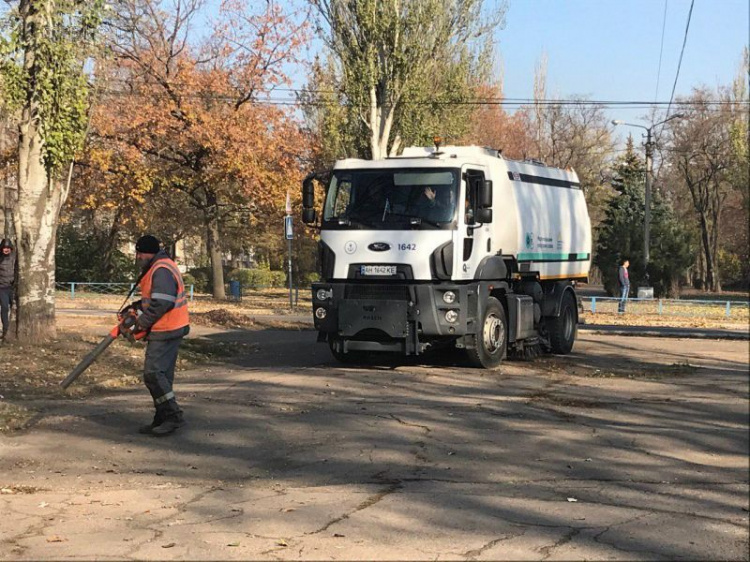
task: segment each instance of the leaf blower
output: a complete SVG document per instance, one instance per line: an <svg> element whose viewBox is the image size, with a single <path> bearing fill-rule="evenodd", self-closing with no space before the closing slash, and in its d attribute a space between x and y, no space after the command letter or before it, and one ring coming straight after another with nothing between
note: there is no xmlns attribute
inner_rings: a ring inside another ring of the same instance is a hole
<svg viewBox="0 0 750 562"><path fill-rule="evenodd" d="M118 325L114 327L104 339L98 344L96 348L85 357L66 377L60 384L63 389L67 389L117 338L121 334L132 343L142 339L149 333L145 331L135 331L138 317L142 313L138 305L132 304L126 307L124 306L131 297L148 271L144 269L125 298L117 314L118 318Z"/></svg>
<svg viewBox="0 0 750 562"><path fill-rule="evenodd" d="M67 376L60 384L63 389L67 389L117 338L120 334L133 343L142 339L147 335L147 331L136 331L137 320L141 312L132 307L128 307L117 314L119 322L97 346L97 347L86 356Z"/></svg>

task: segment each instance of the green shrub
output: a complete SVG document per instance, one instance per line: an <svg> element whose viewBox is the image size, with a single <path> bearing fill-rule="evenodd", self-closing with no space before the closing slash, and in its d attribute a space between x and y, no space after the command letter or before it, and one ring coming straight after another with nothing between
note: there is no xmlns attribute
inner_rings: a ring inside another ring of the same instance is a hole
<svg viewBox="0 0 750 562"><path fill-rule="evenodd" d="M107 251L109 240L109 233L105 231L90 230L84 231L68 224L59 226L57 235L56 256L55 263L56 269L55 273L57 282L89 282L108 283L133 281L137 275L136 268L134 260L115 248ZM103 259L106 255L110 259Z"/></svg>
<svg viewBox="0 0 750 562"><path fill-rule="evenodd" d="M743 279L743 263L739 256L734 253L720 249L718 258L720 275L723 284L730 285Z"/></svg>
<svg viewBox="0 0 750 562"><path fill-rule="evenodd" d="M192 284L195 288L196 282L195 278L192 274L188 273L183 273L182 276L183 282L185 286L188 293Z"/></svg>
<svg viewBox="0 0 750 562"><path fill-rule="evenodd" d="M286 274L282 271L275 271L264 269L253 269L239 268L231 271L227 277L227 281L239 281L244 289L273 288L284 287L286 280Z"/></svg>
<svg viewBox="0 0 750 562"><path fill-rule="evenodd" d="M182 277L186 285L193 284L195 292L202 293L210 293L212 290L211 275L211 271L210 267L200 267L191 269ZM192 279L192 283L189 283L186 278Z"/></svg>
<svg viewBox="0 0 750 562"><path fill-rule="evenodd" d="M298 284L302 287L307 287L316 282L320 281L320 275L316 272L310 272L302 275L301 280L302 281Z"/></svg>

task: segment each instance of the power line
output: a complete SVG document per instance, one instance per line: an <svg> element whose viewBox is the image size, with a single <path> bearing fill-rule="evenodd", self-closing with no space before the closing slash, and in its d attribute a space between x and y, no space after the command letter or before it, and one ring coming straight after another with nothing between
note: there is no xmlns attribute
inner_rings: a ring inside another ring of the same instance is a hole
<svg viewBox="0 0 750 562"><path fill-rule="evenodd" d="M691 3L686 24L683 42L678 63L676 74L672 90L669 104L667 107L667 116L669 115L669 111L673 100L679 76L684 53L688 36L689 29L695 0L691 0Z"/></svg>
<svg viewBox="0 0 750 562"><path fill-rule="evenodd" d="M590 106L595 105L604 108L610 108L639 109L672 105L683 106L701 106L750 105L750 101L708 100L682 100L673 102L661 101L629 100L556 99L535 100L530 98L480 98L460 101L432 99L402 101L406 105L470 106L526 107L534 104L548 106ZM246 103L258 105L301 106L324 106L340 101L335 97L331 97L308 101L274 97L248 99ZM192 92L180 94L181 98L220 101L236 103L238 97L227 94L199 93ZM107 90L103 94L121 97L155 97L159 96L158 92Z"/></svg>
<svg viewBox="0 0 750 562"><path fill-rule="evenodd" d="M657 76L655 96L655 100L658 99L658 95L662 62L665 32L666 20L667 12L668 0L664 0L664 9L661 36L660 49Z"/></svg>

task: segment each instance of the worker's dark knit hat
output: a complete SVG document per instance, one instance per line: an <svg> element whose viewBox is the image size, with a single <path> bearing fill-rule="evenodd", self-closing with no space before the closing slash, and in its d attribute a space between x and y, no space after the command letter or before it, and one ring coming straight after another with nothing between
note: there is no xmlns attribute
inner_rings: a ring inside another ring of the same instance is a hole
<svg viewBox="0 0 750 562"><path fill-rule="evenodd" d="M11 240L6 238L1 240L0 243L0 250L6 248L8 248L13 249L13 245Z"/></svg>
<svg viewBox="0 0 750 562"><path fill-rule="evenodd" d="M160 250L160 242L157 238L152 235L144 235L137 240L136 245L136 251L140 253L153 254L157 254Z"/></svg>

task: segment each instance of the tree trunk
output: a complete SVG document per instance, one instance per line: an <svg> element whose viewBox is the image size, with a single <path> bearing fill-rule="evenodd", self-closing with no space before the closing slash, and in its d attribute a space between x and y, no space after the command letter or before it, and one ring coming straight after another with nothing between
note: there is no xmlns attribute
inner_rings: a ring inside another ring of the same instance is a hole
<svg viewBox="0 0 750 562"><path fill-rule="evenodd" d="M43 143L38 116L38 101L29 94L24 104L19 125L18 172L18 197L14 211L14 223L17 239L18 280L17 291L16 335L23 341L39 342L54 338L56 334L54 301L55 293L55 247L58 218L64 196L62 186L53 184L43 163ZM34 40L34 26L39 25L40 15L30 1L22 1L18 7L23 21L23 35L31 44L24 49L24 68L32 80L37 45Z"/></svg>
<svg viewBox="0 0 750 562"><path fill-rule="evenodd" d="M220 246L220 239L218 219L218 212L215 207L209 207L204 211L207 237L207 248L209 255L212 271L213 297L222 300L226 299L223 270L222 257Z"/></svg>
<svg viewBox="0 0 750 562"><path fill-rule="evenodd" d="M18 183L19 191L14 220L18 242L18 310L16 316L16 335L23 341L43 341L56 337L54 298L55 294L55 249L57 225L62 201L62 188L51 182L42 161L42 139L37 121L32 118L33 108L27 107L23 112L20 129Z"/></svg>
<svg viewBox="0 0 750 562"><path fill-rule="evenodd" d="M705 287L708 291L715 292L716 290L716 277L715 258L711 242L708 223L705 213L700 213L701 239L705 260L706 273L705 282Z"/></svg>
<svg viewBox="0 0 750 562"><path fill-rule="evenodd" d="M371 160L379 160L383 158L380 151L380 140L379 136L380 130L380 119L381 111L378 104L376 88L373 84L370 89L370 115L369 119L370 133Z"/></svg>

